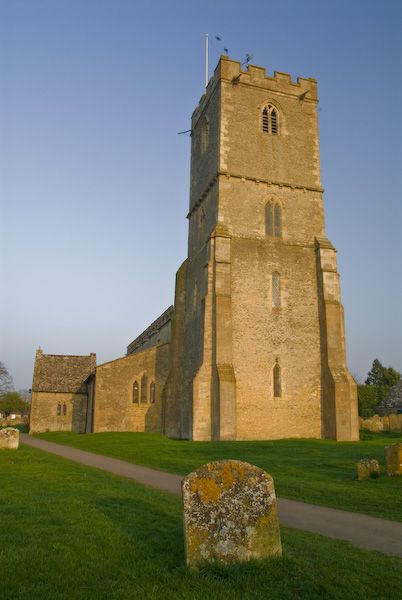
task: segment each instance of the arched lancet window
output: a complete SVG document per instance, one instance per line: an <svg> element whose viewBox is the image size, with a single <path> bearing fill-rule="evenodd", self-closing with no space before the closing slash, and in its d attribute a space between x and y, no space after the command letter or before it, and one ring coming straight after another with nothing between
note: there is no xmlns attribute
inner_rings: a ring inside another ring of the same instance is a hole
<svg viewBox="0 0 402 600"><path fill-rule="evenodd" d="M132 402L136 404L140 403L139 402L139 386L137 381L136 380L133 384L133 388L132 392L133 392L132 398Z"/></svg>
<svg viewBox="0 0 402 600"><path fill-rule="evenodd" d="M280 238L282 235L282 219L281 208L278 203L268 202L265 208L265 231L267 236L271 237Z"/></svg>
<svg viewBox="0 0 402 600"><path fill-rule="evenodd" d="M278 134L279 124L279 118L277 109L273 105L267 104L269 105L265 106L262 112L262 130L267 133L274 134Z"/></svg>
<svg viewBox="0 0 402 600"><path fill-rule="evenodd" d="M141 378L141 403L147 403L148 399L147 397L148 387L148 378L146 374L143 374Z"/></svg>
<svg viewBox="0 0 402 600"><path fill-rule="evenodd" d="M273 389L274 397L281 397L281 370L277 359L277 361L273 369Z"/></svg>
<svg viewBox="0 0 402 600"><path fill-rule="evenodd" d="M66 416L67 412L67 407L65 403L63 405L63 416Z"/></svg>
<svg viewBox="0 0 402 600"><path fill-rule="evenodd" d="M203 154L206 150L209 142L209 124L208 119L205 118L202 124L201 139L201 151Z"/></svg>
<svg viewBox="0 0 402 600"><path fill-rule="evenodd" d="M150 403L155 403L155 383L153 382L151 382L150 387Z"/></svg>
<svg viewBox="0 0 402 600"><path fill-rule="evenodd" d="M280 284L280 274L277 272L273 272L272 275L272 306L275 308L279 308L281 305Z"/></svg>
<svg viewBox="0 0 402 600"><path fill-rule="evenodd" d="M279 204L275 204L274 209L274 237L279 238L280 238L282 233L281 212L281 208Z"/></svg>
<svg viewBox="0 0 402 600"><path fill-rule="evenodd" d="M60 402L57 406L57 416L60 416L61 414L61 412L62 408Z"/></svg>
<svg viewBox="0 0 402 600"><path fill-rule="evenodd" d="M271 202L270 202L266 205L265 210L265 227L266 235L272 237L274 232L273 231L273 207Z"/></svg>

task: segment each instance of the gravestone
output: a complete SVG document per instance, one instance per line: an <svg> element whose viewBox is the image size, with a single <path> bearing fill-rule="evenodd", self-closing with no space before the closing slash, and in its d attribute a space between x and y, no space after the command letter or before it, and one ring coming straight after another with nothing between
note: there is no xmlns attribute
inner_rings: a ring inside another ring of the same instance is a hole
<svg viewBox="0 0 402 600"><path fill-rule="evenodd" d="M187 565L195 568L206 562L216 562L224 564L282 554L276 499L273 480L271 476L258 467L236 460L223 460L204 465L184 478L182 484L186 557Z"/></svg>
<svg viewBox="0 0 402 600"><path fill-rule="evenodd" d="M365 458L358 461L356 468L356 475L357 479L361 481L363 480L367 480L371 478L378 478L380 475L380 468L378 460Z"/></svg>
<svg viewBox="0 0 402 600"><path fill-rule="evenodd" d="M398 475L402 475L402 443L397 443L386 447L386 460L387 474L390 476Z"/></svg>
<svg viewBox="0 0 402 600"><path fill-rule="evenodd" d="M402 414L389 414L389 431L397 433L401 432L402 428Z"/></svg>
<svg viewBox="0 0 402 600"><path fill-rule="evenodd" d="M11 427L7 427L0 430L0 449L18 449L19 445L19 430L15 428Z"/></svg>

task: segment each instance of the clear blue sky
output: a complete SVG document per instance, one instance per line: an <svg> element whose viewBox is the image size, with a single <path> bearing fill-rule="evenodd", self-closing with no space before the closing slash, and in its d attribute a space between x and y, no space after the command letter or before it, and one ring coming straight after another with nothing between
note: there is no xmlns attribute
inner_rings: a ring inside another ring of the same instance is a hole
<svg viewBox="0 0 402 600"><path fill-rule="evenodd" d="M246 52L254 53L253 63L297 76L316 77L319 83L322 174L328 236L337 248L346 323L348 362L352 372L364 377L375 357L402 371L402 290L401 137L402 127L401 2L362 0L201 1L69 0L0 0L0 126L1 258L0 357L7 365L18 388L31 386L34 352L40 344L47 353L75 354L97 352L99 363L123 355L127 344L173 301L175 271L186 256L190 139L176 133L190 127L190 116L203 91L204 33L221 35L233 59L242 60ZM211 46L211 68L217 61L221 49Z"/></svg>

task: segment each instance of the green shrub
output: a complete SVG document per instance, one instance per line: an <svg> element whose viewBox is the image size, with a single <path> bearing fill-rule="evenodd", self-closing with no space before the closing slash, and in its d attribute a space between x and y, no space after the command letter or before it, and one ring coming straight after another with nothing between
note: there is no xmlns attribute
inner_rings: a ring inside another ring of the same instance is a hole
<svg viewBox="0 0 402 600"><path fill-rule="evenodd" d="M386 386L364 385L358 385L358 401L359 415L365 418L369 418L375 414L375 408L388 393L390 388Z"/></svg>

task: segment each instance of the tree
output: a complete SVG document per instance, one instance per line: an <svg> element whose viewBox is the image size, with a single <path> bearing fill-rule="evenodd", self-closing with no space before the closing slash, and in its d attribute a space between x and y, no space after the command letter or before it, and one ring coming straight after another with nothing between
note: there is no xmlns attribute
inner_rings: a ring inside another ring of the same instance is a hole
<svg viewBox="0 0 402 600"><path fill-rule="evenodd" d="M20 395L16 392L6 392L1 395L0 400L0 412L6 416L8 416L12 413L28 414L30 410L30 405L22 399Z"/></svg>
<svg viewBox="0 0 402 600"><path fill-rule="evenodd" d="M7 368L4 363L0 361L0 394L7 392L12 389L13 385L13 381L11 376L9 373Z"/></svg>
<svg viewBox="0 0 402 600"><path fill-rule="evenodd" d="M368 385L392 387L394 385L401 379L401 374L391 367L385 368L377 358L373 362L372 367L368 374L368 376L365 383Z"/></svg>

